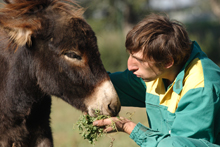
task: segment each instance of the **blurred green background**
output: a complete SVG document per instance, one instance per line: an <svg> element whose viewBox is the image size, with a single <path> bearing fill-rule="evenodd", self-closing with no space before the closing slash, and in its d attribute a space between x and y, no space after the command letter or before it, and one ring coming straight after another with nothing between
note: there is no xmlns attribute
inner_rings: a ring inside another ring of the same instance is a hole
<svg viewBox="0 0 220 147"><path fill-rule="evenodd" d="M134 0L79 0L79 5L83 6L86 10L84 16L95 32L98 39L98 44L102 60L106 70L112 72L125 70L127 67L127 61L128 55L125 49L125 40L127 32L144 17L148 14L153 13L165 13L169 15L171 19L174 19L183 22L189 34L191 40L196 40L200 45L202 49L216 64L220 65L220 0ZM83 140L78 131L78 130L71 129L78 119L81 114L81 112L73 108L64 102L54 97L52 108L52 125L55 147L85 147L93 146L86 141L88 140ZM136 123L140 122L148 126L146 112L144 108L133 108L123 107L119 115L126 117L126 112L135 112L132 119ZM115 139L113 146L116 147L137 147L136 143L130 139L128 134L122 133L114 133L110 135ZM111 140L109 136L104 136L97 141L94 147L109 147Z"/></svg>
<svg viewBox="0 0 220 147"><path fill-rule="evenodd" d="M122 71L126 69L128 55L125 50L125 38L128 31L136 24L148 14L153 13L166 13L173 19L183 22L188 32L191 39L197 41L202 49L216 64L220 65L220 0L78 0L79 5L83 6L86 10L84 16L95 32L98 39L98 44L101 55L101 58L107 71L113 72L118 71ZM73 125L75 124L82 113L61 100L59 98L53 97L51 120L55 147L88 147L93 146L86 141L88 140L83 140L77 129L73 129ZM130 139L126 133L111 133L110 136L104 136L97 141L94 147L110 147L111 137L115 138L113 146L116 147L137 147L136 143ZM148 126L146 113L144 108L133 108L123 107L119 115L126 117L126 112L135 112L131 119L136 123L140 122Z"/></svg>

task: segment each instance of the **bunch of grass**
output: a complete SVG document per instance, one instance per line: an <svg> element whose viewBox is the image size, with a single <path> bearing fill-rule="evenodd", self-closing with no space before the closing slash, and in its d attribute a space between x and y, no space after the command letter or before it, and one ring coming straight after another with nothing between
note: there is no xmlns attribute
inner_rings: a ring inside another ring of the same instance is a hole
<svg viewBox="0 0 220 147"><path fill-rule="evenodd" d="M97 140L105 134L107 134L104 131L105 128L94 126L93 127L93 123L94 121L103 119L110 118L110 116L100 114L100 112L99 110L95 110L95 113L96 117L89 116L88 114L84 115L81 115L79 119L76 124L76 125L80 132L81 136L85 139L89 141L89 143L93 144L94 145ZM111 128L112 126L113 130L117 130L115 123L115 122L112 121ZM113 138L112 140L114 140ZM112 145L112 142L111 143Z"/></svg>

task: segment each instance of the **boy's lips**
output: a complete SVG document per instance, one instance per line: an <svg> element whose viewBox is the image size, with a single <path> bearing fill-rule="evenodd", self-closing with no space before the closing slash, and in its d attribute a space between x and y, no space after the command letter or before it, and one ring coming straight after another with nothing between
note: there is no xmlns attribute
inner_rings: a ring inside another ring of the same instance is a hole
<svg viewBox="0 0 220 147"><path fill-rule="evenodd" d="M136 74L135 75L139 78L141 78L141 76Z"/></svg>

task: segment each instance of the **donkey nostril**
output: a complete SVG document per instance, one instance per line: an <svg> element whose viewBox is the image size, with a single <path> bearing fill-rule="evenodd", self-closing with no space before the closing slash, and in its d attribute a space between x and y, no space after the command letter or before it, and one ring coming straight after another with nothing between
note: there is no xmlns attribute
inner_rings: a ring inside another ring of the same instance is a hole
<svg viewBox="0 0 220 147"><path fill-rule="evenodd" d="M110 104L108 104L108 108L111 112L112 111L112 107L111 109Z"/></svg>
<svg viewBox="0 0 220 147"><path fill-rule="evenodd" d="M110 110L111 114L111 116L117 116L117 110L116 109L112 109L111 106L111 104L108 104L108 109Z"/></svg>

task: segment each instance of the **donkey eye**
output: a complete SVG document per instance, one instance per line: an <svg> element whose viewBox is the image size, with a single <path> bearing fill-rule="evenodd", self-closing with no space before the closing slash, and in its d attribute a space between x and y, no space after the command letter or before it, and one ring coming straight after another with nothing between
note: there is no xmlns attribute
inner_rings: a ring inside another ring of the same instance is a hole
<svg viewBox="0 0 220 147"><path fill-rule="evenodd" d="M64 55L70 58L74 58L78 60L81 60L82 59L81 56L80 56L73 52L67 52L65 53L64 54Z"/></svg>

